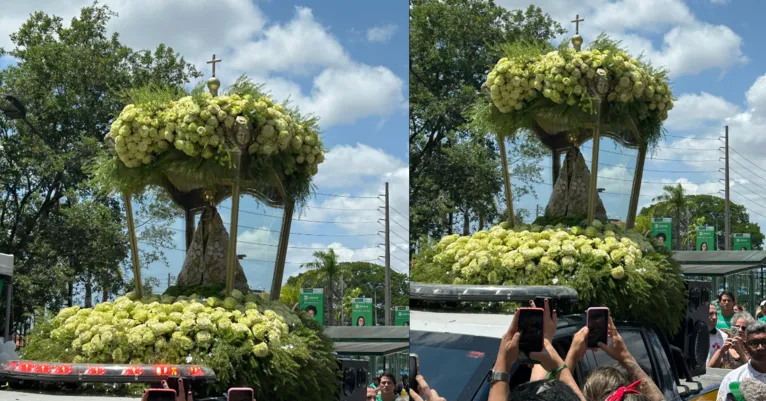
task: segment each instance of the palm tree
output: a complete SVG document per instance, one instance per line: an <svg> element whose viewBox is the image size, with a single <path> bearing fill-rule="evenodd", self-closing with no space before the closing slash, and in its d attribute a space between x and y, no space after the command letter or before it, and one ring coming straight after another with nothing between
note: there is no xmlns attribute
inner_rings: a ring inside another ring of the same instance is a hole
<svg viewBox="0 0 766 401"><path fill-rule="evenodd" d="M682 218L687 210L688 202L683 188L680 183L675 186L669 185L663 187L664 193L653 199L656 201L665 202L674 215L673 228L673 239L675 244L679 245L681 240L680 235ZM674 249L679 249L679 246L674 246Z"/></svg>
<svg viewBox="0 0 766 401"><path fill-rule="evenodd" d="M317 251L313 253L314 261L302 265L303 268L314 271L321 280L326 280L328 291L327 297L328 307L328 325L333 326L335 321L333 312L334 300L334 283L337 278L342 272L342 268L338 262L337 255L331 247L326 251Z"/></svg>

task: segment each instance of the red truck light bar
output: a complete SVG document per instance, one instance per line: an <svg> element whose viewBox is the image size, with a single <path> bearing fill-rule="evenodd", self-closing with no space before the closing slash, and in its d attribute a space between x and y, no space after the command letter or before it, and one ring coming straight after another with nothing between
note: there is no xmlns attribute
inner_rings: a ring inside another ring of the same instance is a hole
<svg viewBox="0 0 766 401"><path fill-rule="evenodd" d="M0 378L7 380L24 380L66 382L94 382L117 383L158 383L172 376L178 376L187 381L214 382L216 378L214 371L207 367L191 365L126 365L55 363L32 361L0 361Z"/></svg>

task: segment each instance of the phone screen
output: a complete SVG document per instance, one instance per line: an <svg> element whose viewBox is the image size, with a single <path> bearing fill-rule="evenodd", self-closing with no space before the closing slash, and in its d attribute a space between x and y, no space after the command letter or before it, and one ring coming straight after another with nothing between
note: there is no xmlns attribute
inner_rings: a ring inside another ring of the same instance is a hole
<svg viewBox="0 0 766 401"><path fill-rule="evenodd" d="M149 401L176 401L176 395L175 391L162 391L166 389L151 389L146 391L148 392L147 399Z"/></svg>
<svg viewBox="0 0 766 401"><path fill-rule="evenodd" d="M532 352L540 352L543 348L543 310L535 309L529 309L521 308L517 310L519 314L518 323L518 330L521 334L519 346L520 351L528 356Z"/></svg>
<svg viewBox="0 0 766 401"><path fill-rule="evenodd" d="M544 304L544 299L548 299L549 306L550 310L550 314L551 320L553 317L553 313L555 309L552 300L549 298L538 297L534 299L534 301L535 307L539 308L544 309L545 305Z"/></svg>
<svg viewBox="0 0 766 401"><path fill-rule="evenodd" d="M605 308L590 308L587 313L587 324L589 332L587 346L590 348L597 348L599 342L607 344L608 338L608 332L609 310Z"/></svg>
<svg viewBox="0 0 766 401"><path fill-rule="evenodd" d="M419 394L418 391L418 383L416 378L419 374L419 362L417 354L410 354L409 359L409 367L410 387L414 392Z"/></svg>
<svg viewBox="0 0 766 401"><path fill-rule="evenodd" d="M246 389L238 389L236 390L231 390L228 394L228 401L253 401L253 394L252 390Z"/></svg>

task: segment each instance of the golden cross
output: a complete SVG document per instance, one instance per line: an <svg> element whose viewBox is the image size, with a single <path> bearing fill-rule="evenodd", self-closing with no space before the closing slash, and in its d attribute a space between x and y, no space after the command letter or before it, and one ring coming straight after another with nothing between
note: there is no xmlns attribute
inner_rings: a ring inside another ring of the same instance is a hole
<svg viewBox="0 0 766 401"><path fill-rule="evenodd" d="M212 64L212 77L215 77L215 65L217 62L221 62L221 60L216 58L215 54L214 53L211 61L207 61L208 64Z"/></svg>
<svg viewBox="0 0 766 401"><path fill-rule="evenodd" d="M579 22L583 22L584 20L579 17L579 13L578 15L577 13L576 18L577 19L570 21L576 24L576 34L579 34Z"/></svg>

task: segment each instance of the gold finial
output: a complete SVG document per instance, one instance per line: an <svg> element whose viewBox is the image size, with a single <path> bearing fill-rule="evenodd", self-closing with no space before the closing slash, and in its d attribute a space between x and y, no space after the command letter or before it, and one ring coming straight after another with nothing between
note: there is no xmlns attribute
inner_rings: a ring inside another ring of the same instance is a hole
<svg viewBox="0 0 766 401"><path fill-rule="evenodd" d="M209 188L204 190L203 195L203 200L211 206L215 205L214 204L215 198L215 194L213 190Z"/></svg>
<svg viewBox="0 0 766 401"><path fill-rule="evenodd" d="M576 24L576 32L574 36L572 37L571 41L576 51L580 51L581 50L581 46L583 43L583 39L579 34L579 23L584 21L584 19L580 18L578 13L575 18L577 19L570 21Z"/></svg>
<svg viewBox="0 0 766 401"><path fill-rule="evenodd" d="M215 75L215 64L222 61L220 59L216 59L215 54L213 54L212 60L206 62L209 64L212 64L212 77L208 81L207 85L210 92L214 97L218 95L218 90L221 85L220 81Z"/></svg>

